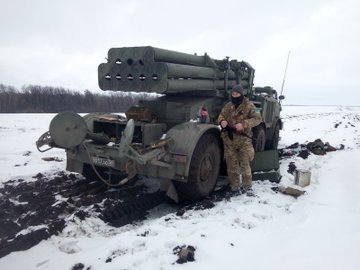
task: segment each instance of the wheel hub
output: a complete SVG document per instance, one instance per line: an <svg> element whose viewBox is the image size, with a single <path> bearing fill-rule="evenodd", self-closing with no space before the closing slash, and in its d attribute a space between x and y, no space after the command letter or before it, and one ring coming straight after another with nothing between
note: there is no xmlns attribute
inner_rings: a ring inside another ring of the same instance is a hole
<svg viewBox="0 0 360 270"><path fill-rule="evenodd" d="M207 181L212 170L212 159L210 155L205 155L202 160L200 170L200 178L202 182L206 182Z"/></svg>

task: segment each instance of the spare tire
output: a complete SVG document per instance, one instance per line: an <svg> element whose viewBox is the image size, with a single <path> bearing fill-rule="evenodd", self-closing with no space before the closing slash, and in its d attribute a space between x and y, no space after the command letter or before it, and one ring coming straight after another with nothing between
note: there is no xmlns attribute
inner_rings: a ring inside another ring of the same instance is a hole
<svg viewBox="0 0 360 270"><path fill-rule="evenodd" d="M265 130L263 126L259 125L259 126L254 127L252 131L253 131L253 144L255 152L259 152L264 151L266 142L266 139Z"/></svg>
<svg viewBox="0 0 360 270"><path fill-rule="evenodd" d="M277 123L274 129L273 135L271 140L267 141L266 145L266 149L269 150L276 150L278 147L278 145L280 137L280 125Z"/></svg>

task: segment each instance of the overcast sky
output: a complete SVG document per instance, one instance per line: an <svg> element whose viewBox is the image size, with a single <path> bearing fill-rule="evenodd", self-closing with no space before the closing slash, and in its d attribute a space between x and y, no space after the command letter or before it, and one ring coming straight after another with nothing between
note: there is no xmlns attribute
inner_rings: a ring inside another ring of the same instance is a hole
<svg viewBox="0 0 360 270"><path fill-rule="evenodd" d="M277 89L281 89L288 51L290 55L284 90L286 98L283 104L360 105L360 0L302 0L297 1L285 0L246 0L175 0L101 0L0 0L0 83L20 88L24 85L31 84L58 86L82 91L88 89L94 92L100 92L97 82L97 66L105 61L109 47L152 46L201 55L207 52L212 58L221 59L228 56L232 59L248 61L256 70L255 77L255 85L260 86L270 85Z"/></svg>

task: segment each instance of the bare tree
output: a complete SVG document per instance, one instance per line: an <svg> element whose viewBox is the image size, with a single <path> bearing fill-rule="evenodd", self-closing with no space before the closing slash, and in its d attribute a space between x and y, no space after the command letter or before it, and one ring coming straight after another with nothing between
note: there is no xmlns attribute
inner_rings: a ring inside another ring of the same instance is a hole
<svg viewBox="0 0 360 270"><path fill-rule="evenodd" d="M80 92L67 89L61 87L57 87L34 85L23 85L20 91L14 87L0 84L0 113L14 113L21 112L25 113L30 112L41 112L53 113L62 111L89 112L94 112L98 111L103 112L125 112L130 107L137 104L140 99L151 99L152 97L147 94L133 94L118 92L109 94L105 93L98 94L87 90Z"/></svg>

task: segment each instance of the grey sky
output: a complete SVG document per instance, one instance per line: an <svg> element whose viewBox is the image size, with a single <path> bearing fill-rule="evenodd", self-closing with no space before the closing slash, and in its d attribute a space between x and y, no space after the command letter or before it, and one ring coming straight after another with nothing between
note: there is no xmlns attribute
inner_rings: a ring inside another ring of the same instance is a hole
<svg viewBox="0 0 360 270"><path fill-rule="evenodd" d="M19 88L23 85L34 84L57 86L80 90L100 91L97 84L97 65L105 61L109 47L152 46L184 52L203 54L207 52L212 58L222 59L228 55L231 59L246 60L256 69L255 84L259 86L270 85L280 90L283 78L288 51L291 51L284 93L286 97L284 104L321 104L360 105L360 15L360 0L305 0L301 1L281 0L266 1L254 0L250 1L234 0L180 0L126 0L64 0L60 1L42 0L0 0L0 83L13 85Z"/></svg>

